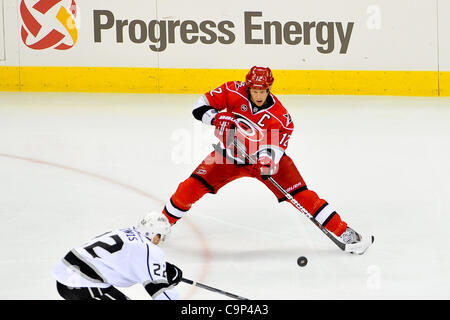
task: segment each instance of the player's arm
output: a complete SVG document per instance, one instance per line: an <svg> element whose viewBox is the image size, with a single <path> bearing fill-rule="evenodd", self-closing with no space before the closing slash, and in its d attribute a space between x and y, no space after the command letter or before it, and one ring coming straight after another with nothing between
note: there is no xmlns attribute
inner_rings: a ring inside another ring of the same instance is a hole
<svg viewBox="0 0 450 320"><path fill-rule="evenodd" d="M182 276L182 271L176 266L166 261L165 266L165 271L158 272L159 270L155 272L155 275L151 278L154 280L144 283L144 287L151 297L154 299L166 290L172 288L178 284L181 280Z"/></svg>
<svg viewBox="0 0 450 320"><path fill-rule="evenodd" d="M192 111L194 118L208 125L214 124L214 120L216 115L221 111L227 108L227 85L231 85L231 83L225 83L220 86L202 95L194 105L193 111Z"/></svg>
<svg viewBox="0 0 450 320"><path fill-rule="evenodd" d="M194 105L193 111L192 111L194 118L198 120L203 122L204 124L211 125L216 115L219 111L211 106L209 101L208 100L205 95L202 95L199 99Z"/></svg>
<svg viewBox="0 0 450 320"><path fill-rule="evenodd" d="M267 130L266 135L266 139L267 144L261 148L259 150L257 154L257 169L262 176L268 176L276 174L278 170L278 165L288 146L289 140L293 132L293 125L294 124L290 123L286 125L277 125Z"/></svg>

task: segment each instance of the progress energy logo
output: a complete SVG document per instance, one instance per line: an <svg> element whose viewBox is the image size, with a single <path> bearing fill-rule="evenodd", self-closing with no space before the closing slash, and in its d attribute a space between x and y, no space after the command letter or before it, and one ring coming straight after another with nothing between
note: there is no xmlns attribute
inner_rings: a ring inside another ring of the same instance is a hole
<svg viewBox="0 0 450 320"><path fill-rule="evenodd" d="M77 7L74 0L45 0L31 1L21 0L20 9L20 13L22 18L23 24L21 28L21 36L25 45L31 49L40 50L51 48L58 50L66 50L71 48L76 44L78 37L78 32L75 19L77 18ZM30 2L32 6L29 8Z"/></svg>

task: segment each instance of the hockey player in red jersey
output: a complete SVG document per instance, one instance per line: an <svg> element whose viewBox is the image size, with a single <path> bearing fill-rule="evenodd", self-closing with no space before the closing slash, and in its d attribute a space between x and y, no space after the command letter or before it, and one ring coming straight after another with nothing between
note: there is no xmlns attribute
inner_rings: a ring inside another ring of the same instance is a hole
<svg viewBox="0 0 450 320"><path fill-rule="evenodd" d="M244 82L238 81L227 82L201 96L194 106L193 117L207 125L215 125L215 135L220 139L214 151L205 158L186 180L180 183L177 189L166 204L163 211L172 225L182 218L200 198L207 193L215 194L225 185L240 177L252 177L264 183L274 194L280 202L287 200L284 194L266 178L270 176L288 193L312 215L316 223L327 230L342 242L350 244L360 242L362 237L349 227L346 223L327 201L319 197L314 191L310 190L292 160L285 152L294 129L294 124L290 115L275 95L270 91L274 80L271 69L253 66L249 71ZM235 142L241 144L254 161L250 162L236 149Z"/></svg>

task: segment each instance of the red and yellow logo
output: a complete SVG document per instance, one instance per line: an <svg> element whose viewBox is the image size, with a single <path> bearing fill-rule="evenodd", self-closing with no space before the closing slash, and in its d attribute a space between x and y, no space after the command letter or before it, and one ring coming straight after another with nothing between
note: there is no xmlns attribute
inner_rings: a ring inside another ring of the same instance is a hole
<svg viewBox="0 0 450 320"><path fill-rule="evenodd" d="M21 0L20 11L23 22L21 30L21 36L25 45L31 49L40 50L51 48L59 50L66 50L71 48L76 44L78 37L78 31L76 26L77 8L74 0L72 0L69 10L62 4L62 0L39 0L29 9L25 0ZM49 22L42 25L39 21ZM54 22L54 17L59 23ZM71 37L71 41L66 39Z"/></svg>

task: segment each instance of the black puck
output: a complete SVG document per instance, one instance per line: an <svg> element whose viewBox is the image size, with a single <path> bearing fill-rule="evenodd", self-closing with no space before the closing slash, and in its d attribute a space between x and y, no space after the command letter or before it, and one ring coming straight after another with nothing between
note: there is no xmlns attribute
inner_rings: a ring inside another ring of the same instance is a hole
<svg viewBox="0 0 450 320"><path fill-rule="evenodd" d="M297 264L302 267L306 266L308 261L306 257L302 256L300 256L297 260Z"/></svg>

